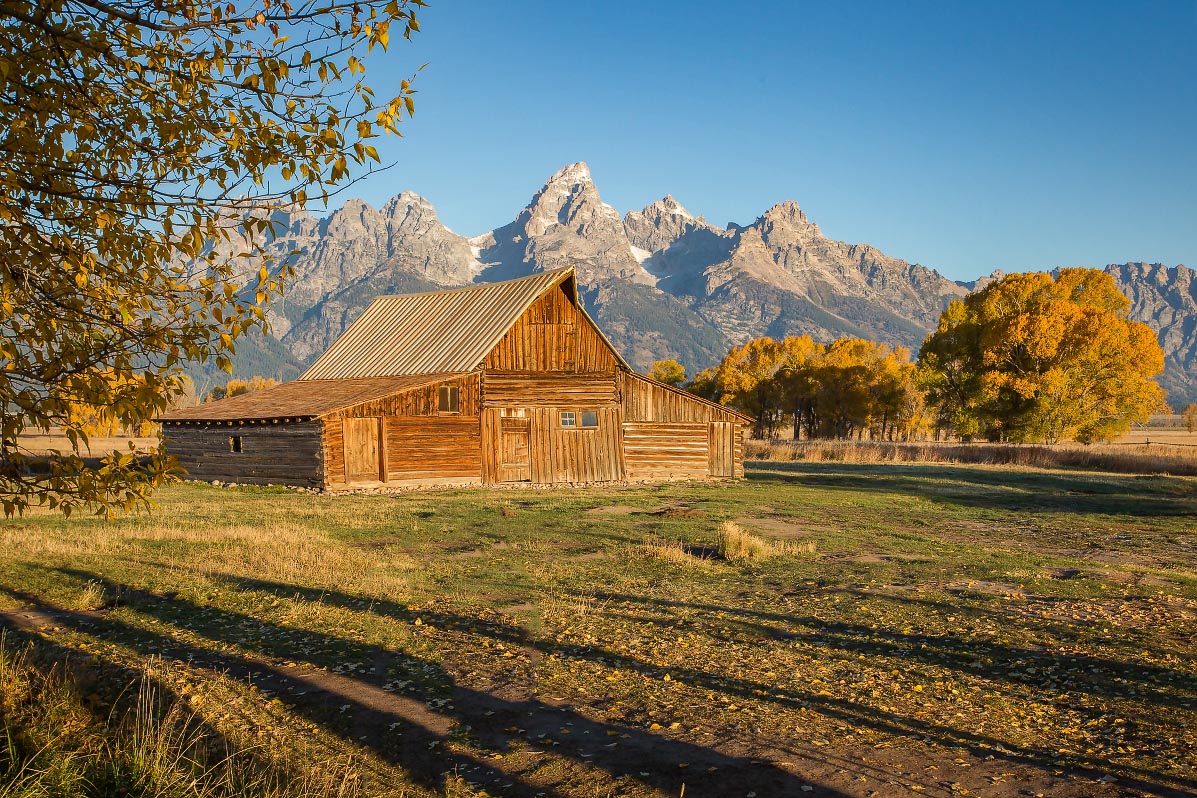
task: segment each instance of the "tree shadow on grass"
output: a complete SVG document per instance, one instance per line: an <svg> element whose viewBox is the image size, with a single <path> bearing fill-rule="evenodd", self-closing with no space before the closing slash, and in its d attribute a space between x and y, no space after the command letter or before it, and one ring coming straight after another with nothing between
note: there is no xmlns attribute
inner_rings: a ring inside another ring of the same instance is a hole
<svg viewBox="0 0 1197 798"><path fill-rule="evenodd" d="M958 673L1046 690L1057 674L1070 673L1075 679L1069 690L1099 697L1125 697L1131 685L1141 690L1134 700L1169 708L1188 701L1197 704L1197 679L1189 671L1077 653L1058 654L1040 649L999 644L990 639L973 640L958 635L904 633L869 625L830 621L811 616L788 615L705 603L647 599L624 594L600 593L597 598L667 609L685 609L719 613L736 618L737 638L744 634L779 642L797 641L832 648L844 653L893 657L950 669ZM665 626L669 620L638 613L637 621ZM938 608L946 614L957 609L941 604ZM888 600L903 602L902 597L884 596ZM924 610L933 602L918 600Z"/></svg>
<svg viewBox="0 0 1197 798"><path fill-rule="evenodd" d="M1175 701L1197 698L1197 682L1184 672L1097 657L1074 657L986 642L988 653L978 652L976 642L962 637L905 634L858 625L702 603L679 602L600 592L593 597L601 601L624 602L654 609L687 609L730 614L755 627L754 633L773 640L800 640L854 655L895 657L950 668L964 674L1002 680L1032 688L1044 687L1050 673L1068 670L1081 682L1073 689L1107 696L1130 683L1151 686L1156 692L1138 698L1165 708ZM530 641L522 628L504 622L480 627L470 617L435 609L412 610L402 605L384 601L371 603L372 613L413 624L417 617L427 624L530 648L542 655L597 663L658 678L668 671L672 678L705 690L732 695L742 700L771 702L793 709L805 708L856 726L911 739L928 739L945 746L978 748L1048 773L1059 770L1060 756L1054 751L1024 747L935 721L920 719L827 695L723 676L697 668L661 667L600 646L563 644L550 640ZM305 589L266 580L225 576L221 578L242 589L280 596L298 595L348 609L362 610L360 598L334 591ZM1178 780L1151 769L1098 761L1098 767L1132 774L1128 781L1162 795L1193 795L1168 784ZM1078 766L1076 772L1099 778L1103 772ZM482 707L490 703L486 696L472 696L470 701ZM1197 786L1197 782L1179 780L1185 787Z"/></svg>
<svg viewBox="0 0 1197 798"><path fill-rule="evenodd" d="M1075 514L1099 514L1145 518L1197 516L1197 489L1192 480L1175 477L1033 471L945 465L768 462L751 465L749 477L754 483L797 484L813 488L921 496L938 503L991 510Z"/></svg>
<svg viewBox="0 0 1197 798"><path fill-rule="evenodd" d="M129 610L147 619L197 634L202 642L188 643L159 631L105 615L97 616L46 606L35 597L5 588L5 592L50 614L64 625L92 624L97 635L130 647L144 656L158 655L254 684L288 705L291 711L356 745L365 745L382 758L400 766L422 784L443 790L447 776L460 773L466 780L512 796L552 796L593 769L630 788L635 781L667 794L677 794L688 781L688 794L718 796L754 790L761 795L803 794L801 788L816 785L819 795L838 796L843 794L773 765L650 732L642 728L594 720L573 709L535 697L534 680L511 665L504 666L516 683L480 691L455 682L437 662L337 635L302 630L214 606L203 606L175 597L125 591ZM520 627L439 610L414 611L389 602L375 602L364 610L360 598L334 592L227 577L245 589L268 590L283 598L306 596L359 612L367 612L514 645L527 645L527 635ZM564 776L538 775L535 785L523 777L519 758L535 758L523 745L537 742L565 765ZM467 753L452 743L461 738L504 757L503 762ZM61 568L60 573L105 584L100 574ZM706 772L689 774L680 767L692 763L708 767ZM370 667L348 672L341 668L346 662L365 663ZM233 649L228 638L235 629L242 638ZM295 662L312 662L311 666L288 666ZM121 586L105 585L115 594ZM558 733L568 726L568 738Z"/></svg>
<svg viewBox="0 0 1197 798"><path fill-rule="evenodd" d="M1197 704L1197 680L1191 672L1088 655L1060 654L949 635L906 634L862 624L855 624L699 602L675 601L601 592L596 599L638 606L644 609L633 616L638 622L673 629L670 616L653 616L650 611L693 610L706 614L719 613L736 619L737 632L728 643L744 634L778 642L799 641L830 650L828 656L838 659L847 654L889 658L951 669L959 674L1041 690L1059 691L1051 682L1065 674L1074 680L1065 691L1136 700L1156 707L1152 714L1182 705ZM979 746L1000 752L1002 757L1046 770L1059 768L1060 757L1052 751L1024 747L936 722L930 722L855 705L847 701L792 690L773 690L774 700L792 705L813 706L826 715L902 736L930 738L947 745ZM1149 768L1128 766L1088 756L1101 770L1134 774L1124 782L1156 794L1190 796L1196 793L1173 786L1197 787L1197 780L1167 775ZM675 677L712 689L720 688L749 700L760 686L721 679L703 682L703 675L670 668ZM1101 708L1071 705L1091 723L1108 724L1111 717ZM1159 739L1139 740L1145 751L1157 747ZM1078 772L1100 775L1097 771L1081 767Z"/></svg>
<svg viewBox="0 0 1197 798"><path fill-rule="evenodd" d="M20 728L1 758L10 766L39 768L39 758L73 758L82 779L83 795L124 795L163 786L155 780L175 777L168 769L177 755L179 767L188 772L196 764L212 769L212 784L220 785L230 771L245 780L243 795L274 794L279 784L312 783L309 776L275 758L263 757L261 745L245 746L234 743L224 733L192 711L173 712L187 706L187 698L145 668L135 668L68 647L44 632L46 625L68 623L83 633L103 635L111 626L96 613L64 611L46 606L29 594L0 586L0 591L35 609L0 613L0 641L10 654L17 653L25 666L34 668L49 682L66 676L77 707L89 714L93 728L123 737L120 743L104 745L100 756L89 756L98 750L76 726L64 739L22 752ZM56 703L45 709L59 714L63 709ZM206 773L193 786L203 790ZM21 757L26 757L29 765L22 765ZM0 784L0 794L9 795Z"/></svg>

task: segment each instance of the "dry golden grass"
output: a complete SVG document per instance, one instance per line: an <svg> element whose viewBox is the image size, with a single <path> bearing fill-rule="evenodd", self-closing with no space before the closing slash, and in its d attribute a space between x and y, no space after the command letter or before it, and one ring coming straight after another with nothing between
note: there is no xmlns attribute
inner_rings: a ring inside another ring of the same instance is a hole
<svg viewBox="0 0 1197 798"><path fill-rule="evenodd" d="M96 715L88 706L97 694L86 695L67 667L41 667L42 656L34 645L14 651L0 635L0 738L7 742L0 760L0 798L47 798L114 793L176 798L354 798L362 793L360 775L349 762L334 757L293 756L294 750L265 747L260 740L219 734L185 704L164 692L157 673L146 672L137 684L134 694L106 717ZM93 676L87 690L106 690Z"/></svg>
<svg viewBox="0 0 1197 798"><path fill-rule="evenodd" d="M746 444L746 459L761 461L879 463L964 463L1041 468L1068 467L1119 473L1197 476L1197 450L1174 445L1085 445L1075 444L1041 445L935 442L776 441L748 440Z"/></svg>
<svg viewBox="0 0 1197 798"><path fill-rule="evenodd" d="M151 451L158 448L161 440L156 436L116 436L112 437L92 437L83 453L98 457L113 452L127 452L131 442L138 451ZM50 434L23 434L18 439L19 445L35 456L47 454L51 451L68 452L72 448L68 439L62 434L52 433Z"/></svg>
<svg viewBox="0 0 1197 798"><path fill-rule="evenodd" d="M1123 444L1159 444L1197 447L1197 433L1191 433L1182 427L1144 427L1133 429L1119 439L1116 443Z"/></svg>
<svg viewBox="0 0 1197 798"><path fill-rule="evenodd" d="M694 567L703 568L708 567L711 561L709 557L694 553L686 548L682 541L659 538L652 538L634 547L633 553L639 556L687 567Z"/></svg>
<svg viewBox="0 0 1197 798"><path fill-rule="evenodd" d="M721 524L718 532L717 549L720 557L732 563L744 563L759 562L780 555L804 553L815 553L815 543L810 541L798 542L771 540L765 539L752 534L733 522L728 521Z"/></svg>

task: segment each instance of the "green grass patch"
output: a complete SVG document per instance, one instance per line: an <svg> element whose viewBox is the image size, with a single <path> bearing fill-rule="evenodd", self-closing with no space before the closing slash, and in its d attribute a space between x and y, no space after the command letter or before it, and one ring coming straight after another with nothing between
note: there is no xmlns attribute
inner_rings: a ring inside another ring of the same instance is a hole
<svg viewBox="0 0 1197 798"><path fill-rule="evenodd" d="M365 795L677 795L683 783L719 794L850 794L894 790L1100 795L1102 790L1197 790L1192 750L1197 750L1197 480L937 464L767 463L751 467L747 482L582 490L459 490L395 495L319 496L276 490L184 484L161 492L159 512L109 522L41 513L0 525L0 609L4 609L6 672L45 688L6 690L0 740L62 739L54 746L11 744L0 767L30 789L0 795L104 795L140 739L166 740L170 773L208 773L196 783L216 791L232 777L282 794L333 795L346 784ZM156 732L140 737L126 719L145 680L154 684ZM760 556L732 554L728 529ZM175 794L124 781L125 794ZM245 771L221 771L228 756Z"/></svg>

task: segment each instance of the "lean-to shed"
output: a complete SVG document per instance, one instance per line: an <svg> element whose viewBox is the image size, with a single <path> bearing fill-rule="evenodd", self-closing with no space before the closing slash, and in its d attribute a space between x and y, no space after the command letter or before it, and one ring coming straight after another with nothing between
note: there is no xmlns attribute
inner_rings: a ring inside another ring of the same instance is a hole
<svg viewBox="0 0 1197 798"><path fill-rule="evenodd" d="M635 373L600 331L579 302L573 269L562 269L504 282L422 294L379 297L298 380L267 389L168 413L161 417L167 446L193 479L298 485L334 489L391 485L523 482L553 484L696 478L730 478L743 476L743 439L750 417Z"/></svg>

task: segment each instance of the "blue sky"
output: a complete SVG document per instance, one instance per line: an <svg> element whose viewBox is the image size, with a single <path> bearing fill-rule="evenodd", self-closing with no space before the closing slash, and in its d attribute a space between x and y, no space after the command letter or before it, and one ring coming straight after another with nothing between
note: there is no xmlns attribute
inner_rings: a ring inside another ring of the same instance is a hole
<svg viewBox="0 0 1197 798"><path fill-rule="evenodd" d="M1140 260L1197 264L1197 2L1090 3L867 3L559 2L432 0L411 45L395 40L389 53L368 59L370 81L381 95L421 64L415 118L405 123L405 138L382 141L379 152L396 167L361 182L349 192L377 205L403 190L417 191L433 202L446 225L469 236L508 222L552 172L570 161L587 161L604 199L624 213L671 193L692 211L719 225L750 222L774 202L793 198L831 238L873 244L888 254L928 265L953 278L970 279L996 268L1013 271Z"/></svg>

